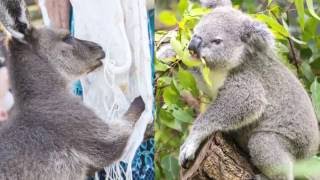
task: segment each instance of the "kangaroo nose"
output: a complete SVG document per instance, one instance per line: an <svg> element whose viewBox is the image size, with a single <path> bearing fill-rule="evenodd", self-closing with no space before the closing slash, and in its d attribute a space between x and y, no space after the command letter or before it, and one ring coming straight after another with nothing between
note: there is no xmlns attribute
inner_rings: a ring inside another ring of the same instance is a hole
<svg viewBox="0 0 320 180"><path fill-rule="evenodd" d="M191 51L191 53L198 53L200 47L202 42L202 38L197 36L193 36L191 40L188 47L189 51Z"/></svg>

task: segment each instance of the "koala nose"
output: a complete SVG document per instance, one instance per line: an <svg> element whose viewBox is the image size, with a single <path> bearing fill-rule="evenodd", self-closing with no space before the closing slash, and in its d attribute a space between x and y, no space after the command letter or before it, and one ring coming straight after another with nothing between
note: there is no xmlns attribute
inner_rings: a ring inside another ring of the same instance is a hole
<svg viewBox="0 0 320 180"><path fill-rule="evenodd" d="M198 36L193 36L190 42L188 47L189 51L191 51L193 53L198 53L200 47L202 43L202 38Z"/></svg>

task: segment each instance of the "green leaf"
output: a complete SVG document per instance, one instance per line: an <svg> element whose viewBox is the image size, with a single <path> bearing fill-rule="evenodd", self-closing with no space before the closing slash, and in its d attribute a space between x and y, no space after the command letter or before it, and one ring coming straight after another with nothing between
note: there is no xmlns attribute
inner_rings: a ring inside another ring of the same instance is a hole
<svg viewBox="0 0 320 180"><path fill-rule="evenodd" d="M177 20L175 14L171 11L165 10L161 12L158 17L160 22L167 26L172 26L176 25L178 21Z"/></svg>
<svg viewBox="0 0 320 180"><path fill-rule="evenodd" d="M314 40L318 34L317 31L318 24L320 23L317 19L313 18L308 18L305 23L305 26L304 31L302 35L303 40L306 41Z"/></svg>
<svg viewBox="0 0 320 180"><path fill-rule="evenodd" d="M188 49L184 50L184 54L182 60L182 61L186 66L191 67L198 67L203 64L202 63L201 61L197 59L193 59L190 54L188 50L186 50Z"/></svg>
<svg viewBox="0 0 320 180"><path fill-rule="evenodd" d="M189 15L192 16L202 16L207 14L211 12L212 10L211 9L203 8L195 8L191 10Z"/></svg>
<svg viewBox="0 0 320 180"><path fill-rule="evenodd" d="M187 0L180 0L178 6L178 10L181 16L182 15L183 15L186 10L187 9L189 5L189 1Z"/></svg>
<svg viewBox="0 0 320 180"><path fill-rule="evenodd" d="M198 96L199 93L198 90L196 81L192 74L188 71L185 70L181 68L180 67L177 76L177 78L179 82L179 86L180 84L182 88L181 90L190 90L193 96Z"/></svg>
<svg viewBox="0 0 320 180"><path fill-rule="evenodd" d="M213 85L210 77L211 71L208 67L204 67L202 70L202 74L204 79L208 86L209 85L211 88L212 86Z"/></svg>
<svg viewBox="0 0 320 180"><path fill-rule="evenodd" d="M320 21L320 18L316 13L313 6L313 0L306 0L307 7L311 15L315 18Z"/></svg>
<svg viewBox="0 0 320 180"><path fill-rule="evenodd" d="M161 87L167 86L171 84L172 80L172 78L167 76L161 76L163 77L159 77L157 81L157 86L158 88Z"/></svg>
<svg viewBox="0 0 320 180"><path fill-rule="evenodd" d="M172 114L176 121L177 120L181 122L190 123L194 122L192 121L194 120L192 111L188 110L189 109L185 110L184 110L180 108L176 108L174 109Z"/></svg>
<svg viewBox="0 0 320 180"><path fill-rule="evenodd" d="M165 178L165 179L170 180L175 180L179 179L179 167L178 160L174 157L171 155L166 155L168 156L164 156L161 161L161 166L163 170L166 177Z"/></svg>
<svg viewBox="0 0 320 180"><path fill-rule="evenodd" d="M161 172L160 168L156 162L155 165L155 179L157 180L161 179Z"/></svg>
<svg viewBox="0 0 320 180"><path fill-rule="evenodd" d="M310 89L312 94L311 95L312 100L316 113L318 118L320 118L320 85L317 79L317 77L312 84Z"/></svg>
<svg viewBox="0 0 320 180"><path fill-rule="evenodd" d="M301 40L299 40L293 36L289 33L289 38L293 40L295 42L299 44L304 45L307 43L305 42L304 42ZM289 32L289 28L283 17L282 18L282 22L283 26L286 30L287 31Z"/></svg>
<svg viewBox="0 0 320 180"><path fill-rule="evenodd" d="M168 105L180 105L182 104L180 98L180 96L179 92L177 92L173 86L169 86L169 87L164 88L163 95L164 102Z"/></svg>
<svg viewBox="0 0 320 180"><path fill-rule="evenodd" d="M161 128L156 128L155 131L155 141L165 143L165 144L172 140L172 128L168 128L167 126L161 126ZM158 147L162 144L157 144L157 148ZM158 121L161 119L159 118L156 120Z"/></svg>
<svg viewBox="0 0 320 180"><path fill-rule="evenodd" d="M166 126L170 128L174 129L181 132L182 131L182 127L181 122L175 120L172 114L163 109L160 109L159 112L159 117L158 117L161 123Z"/></svg>
<svg viewBox="0 0 320 180"><path fill-rule="evenodd" d="M170 43L173 48L177 54L178 56L183 57L184 53L183 46L176 38L171 38Z"/></svg>
<svg viewBox="0 0 320 180"><path fill-rule="evenodd" d="M307 62L303 62L300 67L301 70L303 74L309 82L313 82L315 78L315 77L310 66Z"/></svg>
<svg viewBox="0 0 320 180"><path fill-rule="evenodd" d="M305 13L304 10L304 0L296 0L294 1L298 14L298 20L300 27L300 28L303 33L305 21L304 20Z"/></svg>
<svg viewBox="0 0 320 180"><path fill-rule="evenodd" d="M320 158L315 156L315 157L310 158L310 159L299 161L295 164L294 171L295 176L305 177L308 176L315 177L319 177L320 173L319 174L320 164Z"/></svg>
<svg viewBox="0 0 320 180"><path fill-rule="evenodd" d="M278 24L277 20L271 17L264 14L258 14L257 16L256 14L256 18L261 21L265 23L271 27L273 31L275 31L281 34L282 36L289 37L289 33L288 30L279 23Z"/></svg>
<svg viewBox="0 0 320 180"><path fill-rule="evenodd" d="M155 70L158 72L162 72L167 70L171 67L166 64L162 63L159 61L155 61Z"/></svg>
<svg viewBox="0 0 320 180"><path fill-rule="evenodd" d="M288 46L284 45L283 43L277 42L276 41L276 45L278 52L283 53L289 53L289 51Z"/></svg>

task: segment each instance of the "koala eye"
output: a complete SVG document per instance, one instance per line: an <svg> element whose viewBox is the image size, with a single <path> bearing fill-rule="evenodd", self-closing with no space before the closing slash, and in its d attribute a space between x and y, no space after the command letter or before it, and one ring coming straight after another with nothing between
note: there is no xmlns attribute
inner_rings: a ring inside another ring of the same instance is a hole
<svg viewBox="0 0 320 180"><path fill-rule="evenodd" d="M71 43L73 39L73 37L69 34L63 38L63 42L68 43L66 44L71 44Z"/></svg>
<svg viewBox="0 0 320 180"><path fill-rule="evenodd" d="M224 40L221 39L214 39L209 42L216 44L217 45L218 45Z"/></svg>

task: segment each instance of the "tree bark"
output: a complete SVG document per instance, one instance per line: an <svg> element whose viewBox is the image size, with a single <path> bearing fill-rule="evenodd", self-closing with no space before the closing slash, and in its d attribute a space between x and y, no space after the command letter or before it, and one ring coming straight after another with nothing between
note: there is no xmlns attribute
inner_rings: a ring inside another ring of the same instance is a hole
<svg viewBox="0 0 320 180"><path fill-rule="evenodd" d="M240 149L229 139L221 133L217 133L212 135L202 147L193 164L189 169L181 169L180 176L182 180L233 180L245 180L254 179L255 169L253 165L251 165L246 155L242 153Z"/></svg>

